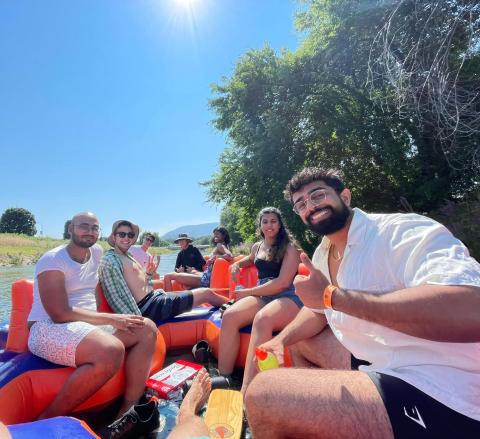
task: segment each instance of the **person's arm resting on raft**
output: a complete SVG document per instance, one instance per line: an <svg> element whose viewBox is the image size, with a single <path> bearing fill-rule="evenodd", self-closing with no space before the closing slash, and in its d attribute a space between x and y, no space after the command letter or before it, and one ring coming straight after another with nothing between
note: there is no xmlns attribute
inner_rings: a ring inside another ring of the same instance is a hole
<svg viewBox="0 0 480 439"><path fill-rule="evenodd" d="M228 261L229 262L233 260L233 256L230 250L224 245L220 243L216 244L216 249L217 255L214 256L214 258L222 258Z"/></svg>

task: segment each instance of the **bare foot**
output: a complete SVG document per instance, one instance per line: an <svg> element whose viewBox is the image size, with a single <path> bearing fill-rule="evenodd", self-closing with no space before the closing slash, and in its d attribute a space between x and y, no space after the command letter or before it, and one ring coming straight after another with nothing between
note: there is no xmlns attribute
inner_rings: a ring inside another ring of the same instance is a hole
<svg viewBox="0 0 480 439"><path fill-rule="evenodd" d="M179 413L179 421L181 417L190 417L198 414L198 412L207 401L211 391L211 379L207 371L204 368L199 371L194 379L192 384L181 405Z"/></svg>

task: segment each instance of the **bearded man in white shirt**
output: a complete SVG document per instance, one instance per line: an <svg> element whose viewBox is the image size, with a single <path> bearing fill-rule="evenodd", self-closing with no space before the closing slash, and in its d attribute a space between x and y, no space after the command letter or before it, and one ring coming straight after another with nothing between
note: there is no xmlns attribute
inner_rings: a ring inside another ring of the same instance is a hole
<svg viewBox="0 0 480 439"><path fill-rule="evenodd" d="M317 369L279 369L259 374L248 388L246 396L247 415L254 437L269 438L305 437L366 438L395 438L480 437L480 265L470 257L467 248L442 225L426 217L414 214L368 214L357 208L351 209L351 195L337 171L306 168L290 180L285 191L286 198L292 202L294 210L314 233L324 236L313 257L313 262L303 253L302 260L310 271L310 276L296 276L295 289L305 305L295 320L276 337L262 346L283 359L283 348L296 344L295 365L313 364ZM348 370L351 355L364 360L358 371Z"/></svg>

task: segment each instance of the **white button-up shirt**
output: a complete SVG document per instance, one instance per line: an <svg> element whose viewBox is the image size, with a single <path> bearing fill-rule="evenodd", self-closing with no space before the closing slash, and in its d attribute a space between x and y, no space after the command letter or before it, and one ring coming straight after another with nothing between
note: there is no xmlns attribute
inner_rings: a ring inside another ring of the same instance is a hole
<svg viewBox="0 0 480 439"><path fill-rule="evenodd" d="M480 286L480 264L470 256L466 247L438 222L417 214L367 214L356 207L350 227L344 255L337 274L337 283L340 288L369 292L377 294L427 284ZM369 361L373 365L359 367L364 371L375 371L398 377L414 386L450 408L480 421L480 343L452 343L431 341L408 335L372 322L360 319L339 311L327 309L325 314L333 332L340 342L357 358ZM314 253L313 262L329 280L328 257L330 242L326 236Z"/></svg>

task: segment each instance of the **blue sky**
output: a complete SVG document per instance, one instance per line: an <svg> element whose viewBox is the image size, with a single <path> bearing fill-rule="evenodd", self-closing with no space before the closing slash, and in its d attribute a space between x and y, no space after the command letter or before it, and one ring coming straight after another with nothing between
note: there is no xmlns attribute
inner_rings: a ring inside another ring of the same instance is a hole
<svg viewBox="0 0 480 439"><path fill-rule="evenodd" d="M223 134L215 131L211 124L213 116L207 106L211 97L210 84L220 82L222 76L230 76L239 56L250 48L261 48L267 43L277 51L286 48L293 50L298 46L298 36L294 31L293 16L296 6L295 0L193 0L189 6L180 0L97 0L59 1L16 0L0 2L0 148L1 156L0 189L0 213L10 207L22 207L31 211L44 235L58 237L62 235L64 222L78 211L89 210L97 214L105 234L116 219L125 218L136 222L144 229L162 233L181 225L218 221L220 209L206 201L205 190L197 182L208 180L215 170L219 155L226 145Z"/></svg>

